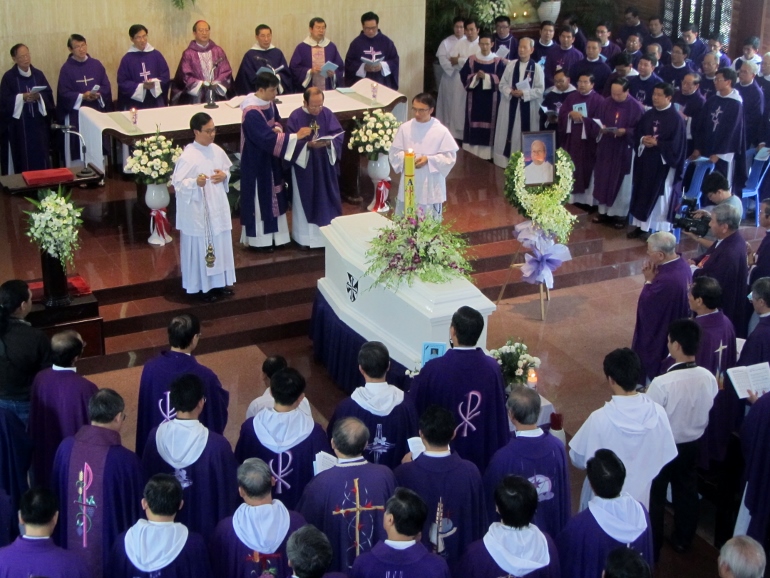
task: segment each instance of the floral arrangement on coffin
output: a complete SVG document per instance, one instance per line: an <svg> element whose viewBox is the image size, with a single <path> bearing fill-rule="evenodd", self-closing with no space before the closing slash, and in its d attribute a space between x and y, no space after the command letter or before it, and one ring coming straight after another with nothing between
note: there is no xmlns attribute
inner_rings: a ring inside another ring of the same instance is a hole
<svg viewBox="0 0 770 578"><path fill-rule="evenodd" d="M366 110L361 121L353 117L357 127L352 132L348 146L349 150L356 150L362 154L366 154L369 160L377 160L379 154L387 154L391 146L400 123L392 113L385 112L381 109L376 109L372 111Z"/></svg>
<svg viewBox="0 0 770 578"><path fill-rule="evenodd" d="M473 5L472 12L478 21L479 28L489 30L494 30L495 25L494 20L499 16L509 16L509 5L507 0L476 0Z"/></svg>
<svg viewBox="0 0 770 578"><path fill-rule="evenodd" d="M29 216L29 227L27 234L42 252L61 262L63 270L66 271L67 265L74 263L74 253L79 247L78 227L82 224L81 214L83 208L77 208L71 200L71 193L64 194L63 190L60 186L57 193L47 188L38 192L38 199L26 198L34 206L36 210L24 212Z"/></svg>
<svg viewBox="0 0 770 578"><path fill-rule="evenodd" d="M127 173L133 173L137 182L144 184L166 184L170 179L176 163L183 151L181 147L173 145L173 141L160 134L159 129L156 134L138 141L134 145L134 150L127 160L124 170Z"/></svg>
<svg viewBox="0 0 770 578"><path fill-rule="evenodd" d="M500 349L494 349L489 351L490 355L497 360L505 380L508 385L522 385L527 383L528 379L529 370L539 368L541 364L541 360L537 357L530 355L526 344L510 339Z"/></svg>
<svg viewBox="0 0 770 578"><path fill-rule="evenodd" d="M372 288L381 285L395 290L403 282L410 286L416 278L427 283L444 283L457 278L465 278L470 280L471 267L465 255L468 244L463 237L449 229L448 225L432 218L399 216L394 216L388 226L379 229L379 234L371 242L366 252L368 267L366 274L375 279Z"/></svg>

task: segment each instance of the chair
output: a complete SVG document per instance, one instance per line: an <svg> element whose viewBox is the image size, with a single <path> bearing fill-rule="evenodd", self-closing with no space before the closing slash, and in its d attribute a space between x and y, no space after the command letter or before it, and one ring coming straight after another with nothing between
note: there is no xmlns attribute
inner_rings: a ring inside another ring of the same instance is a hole
<svg viewBox="0 0 770 578"><path fill-rule="evenodd" d="M696 207L700 208L700 201L702 184L706 175L711 173L715 169L715 164L705 157L701 157L693 161L685 161L682 175L686 174L690 164L694 166L692 177L687 190L683 191L683 197L689 199L696 199ZM677 243L680 241L680 230L675 227L674 233Z"/></svg>
<svg viewBox="0 0 770 578"><path fill-rule="evenodd" d="M755 227L759 227L759 192L764 178L770 165L768 156L761 160L756 159L756 149L751 149L746 152L747 159L751 153L751 162L746 183L741 192L741 198L744 209L744 215L746 215L749 207L747 200L754 198L755 202Z"/></svg>

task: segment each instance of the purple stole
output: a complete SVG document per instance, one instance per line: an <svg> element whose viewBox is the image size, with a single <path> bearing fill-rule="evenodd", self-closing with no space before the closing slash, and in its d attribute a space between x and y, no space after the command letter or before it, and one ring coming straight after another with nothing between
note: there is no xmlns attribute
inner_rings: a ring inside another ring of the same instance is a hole
<svg viewBox="0 0 770 578"><path fill-rule="evenodd" d="M279 207L277 195L283 191L283 183L276 184L274 179L271 187L270 206L270 210L266 211L266 204L261 200L265 197L259 194L260 209L262 221L266 223L275 220L282 214ZM249 111L256 110L263 118L267 125L271 130L276 124L276 111L274 103L270 102L268 105L260 106L249 106L244 109L242 115L242 123ZM282 132L276 135L276 143L272 154L280 159L286 134ZM244 146L245 138L244 132L241 130L241 137L240 148L242 155ZM272 118L268 119L265 113L266 110L272 110Z"/></svg>
<svg viewBox="0 0 770 578"><path fill-rule="evenodd" d="M504 156L509 159L511 148L511 134L517 113L521 114L521 128L522 132L528 132L531 130L530 123L530 101L525 101L519 98L511 98L509 105L509 112L506 143L504 150ZM535 64L531 57L526 66L526 71L525 80L529 81L531 85L535 70ZM520 69L519 68L521 61L517 60L513 72L514 85L519 82Z"/></svg>

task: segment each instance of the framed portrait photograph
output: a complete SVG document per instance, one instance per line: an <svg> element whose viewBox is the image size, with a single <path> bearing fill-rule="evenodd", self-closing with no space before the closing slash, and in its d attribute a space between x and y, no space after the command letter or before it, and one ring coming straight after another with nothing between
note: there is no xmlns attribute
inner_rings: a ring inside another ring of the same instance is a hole
<svg viewBox="0 0 770 578"><path fill-rule="evenodd" d="M543 185L553 184L555 176L554 172L556 141L555 131L539 131L522 133L522 151L525 162L525 182L526 186Z"/></svg>

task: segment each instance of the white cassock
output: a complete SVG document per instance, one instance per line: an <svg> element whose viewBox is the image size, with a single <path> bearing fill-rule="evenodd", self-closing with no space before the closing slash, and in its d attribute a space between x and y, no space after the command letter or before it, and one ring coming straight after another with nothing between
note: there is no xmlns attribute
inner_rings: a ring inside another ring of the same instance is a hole
<svg viewBox="0 0 770 578"><path fill-rule="evenodd" d="M472 42L468 41L467 38L462 38L456 44L450 56L459 56L458 64L454 66L455 74L452 75L446 88L452 92L452 107L449 116L449 124L446 125L455 139L463 139L466 113L467 92L463 84L459 73L470 55L478 54L478 38Z"/></svg>
<svg viewBox="0 0 770 578"><path fill-rule="evenodd" d="M453 108L453 101L455 93L451 87L453 76L459 76L459 70L452 66L449 58L457 43L460 39L452 34L441 42L436 54L440 67L442 71L438 86L438 94L435 115L445 126L448 126L451 116L451 112Z"/></svg>
<svg viewBox="0 0 770 578"><path fill-rule="evenodd" d="M612 450L622 461L627 471L623 491L629 494L649 509L650 490L652 481L664 466L678 454L666 411L642 393L630 396L615 396L601 408L593 412L569 443L569 455L574 466L585 470L587 461L592 458L597 450L604 448ZM584 510L594 495L587 478L582 488L580 510Z"/></svg>
<svg viewBox="0 0 770 578"><path fill-rule="evenodd" d="M530 185L547 183L549 184L553 182L554 176L554 171L553 166L550 162L546 161L541 164L537 165L533 162L526 166L524 171L525 181L525 185Z"/></svg>
<svg viewBox="0 0 770 578"><path fill-rule="evenodd" d="M449 130L436 118L432 118L424 124L413 119L406 122L399 127L389 152L389 161L396 174L403 174L404 162L404 153L409 149L413 149L415 157L428 156L427 165L415 169L415 202L425 214L432 213L440 218L441 212L441 204L446 201L446 178L456 161L458 146ZM399 181L397 213L399 205L404 206L404 178Z"/></svg>
<svg viewBox="0 0 770 578"><path fill-rule="evenodd" d="M172 180L176 193L176 225L180 233L182 284L187 293L206 292L213 288L225 287L235 283L235 272L231 234L232 224L230 209L226 195L230 176L229 170L231 163L223 149L215 144L204 146L194 142L186 146L176 165ZM203 189L197 185L197 177L201 174L212 176L217 168L228 175L222 183L213 184L209 179ZM208 235L212 238L215 257L214 267L207 267L205 261ZM206 218L208 208L208 227Z"/></svg>
<svg viewBox="0 0 770 578"><path fill-rule="evenodd" d="M527 78L526 65L520 65L519 70L519 78L513 79L515 66L518 60L513 60L507 64L499 84L499 89L501 96L497 119L494 146L494 163L503 168L507 167L509 158L504 155L508 134L509 114L512 97L511 90L516 88L517 83L523 81ZM530 131L539 131L539 114L544 92L544 73L542 67L536 63L533 78L529 79L530 87L519 100L523 102L529 102ZM522 130L521 115L521 104L520 102L511 132L510 144L510 154L520 151Z"/></svg>

